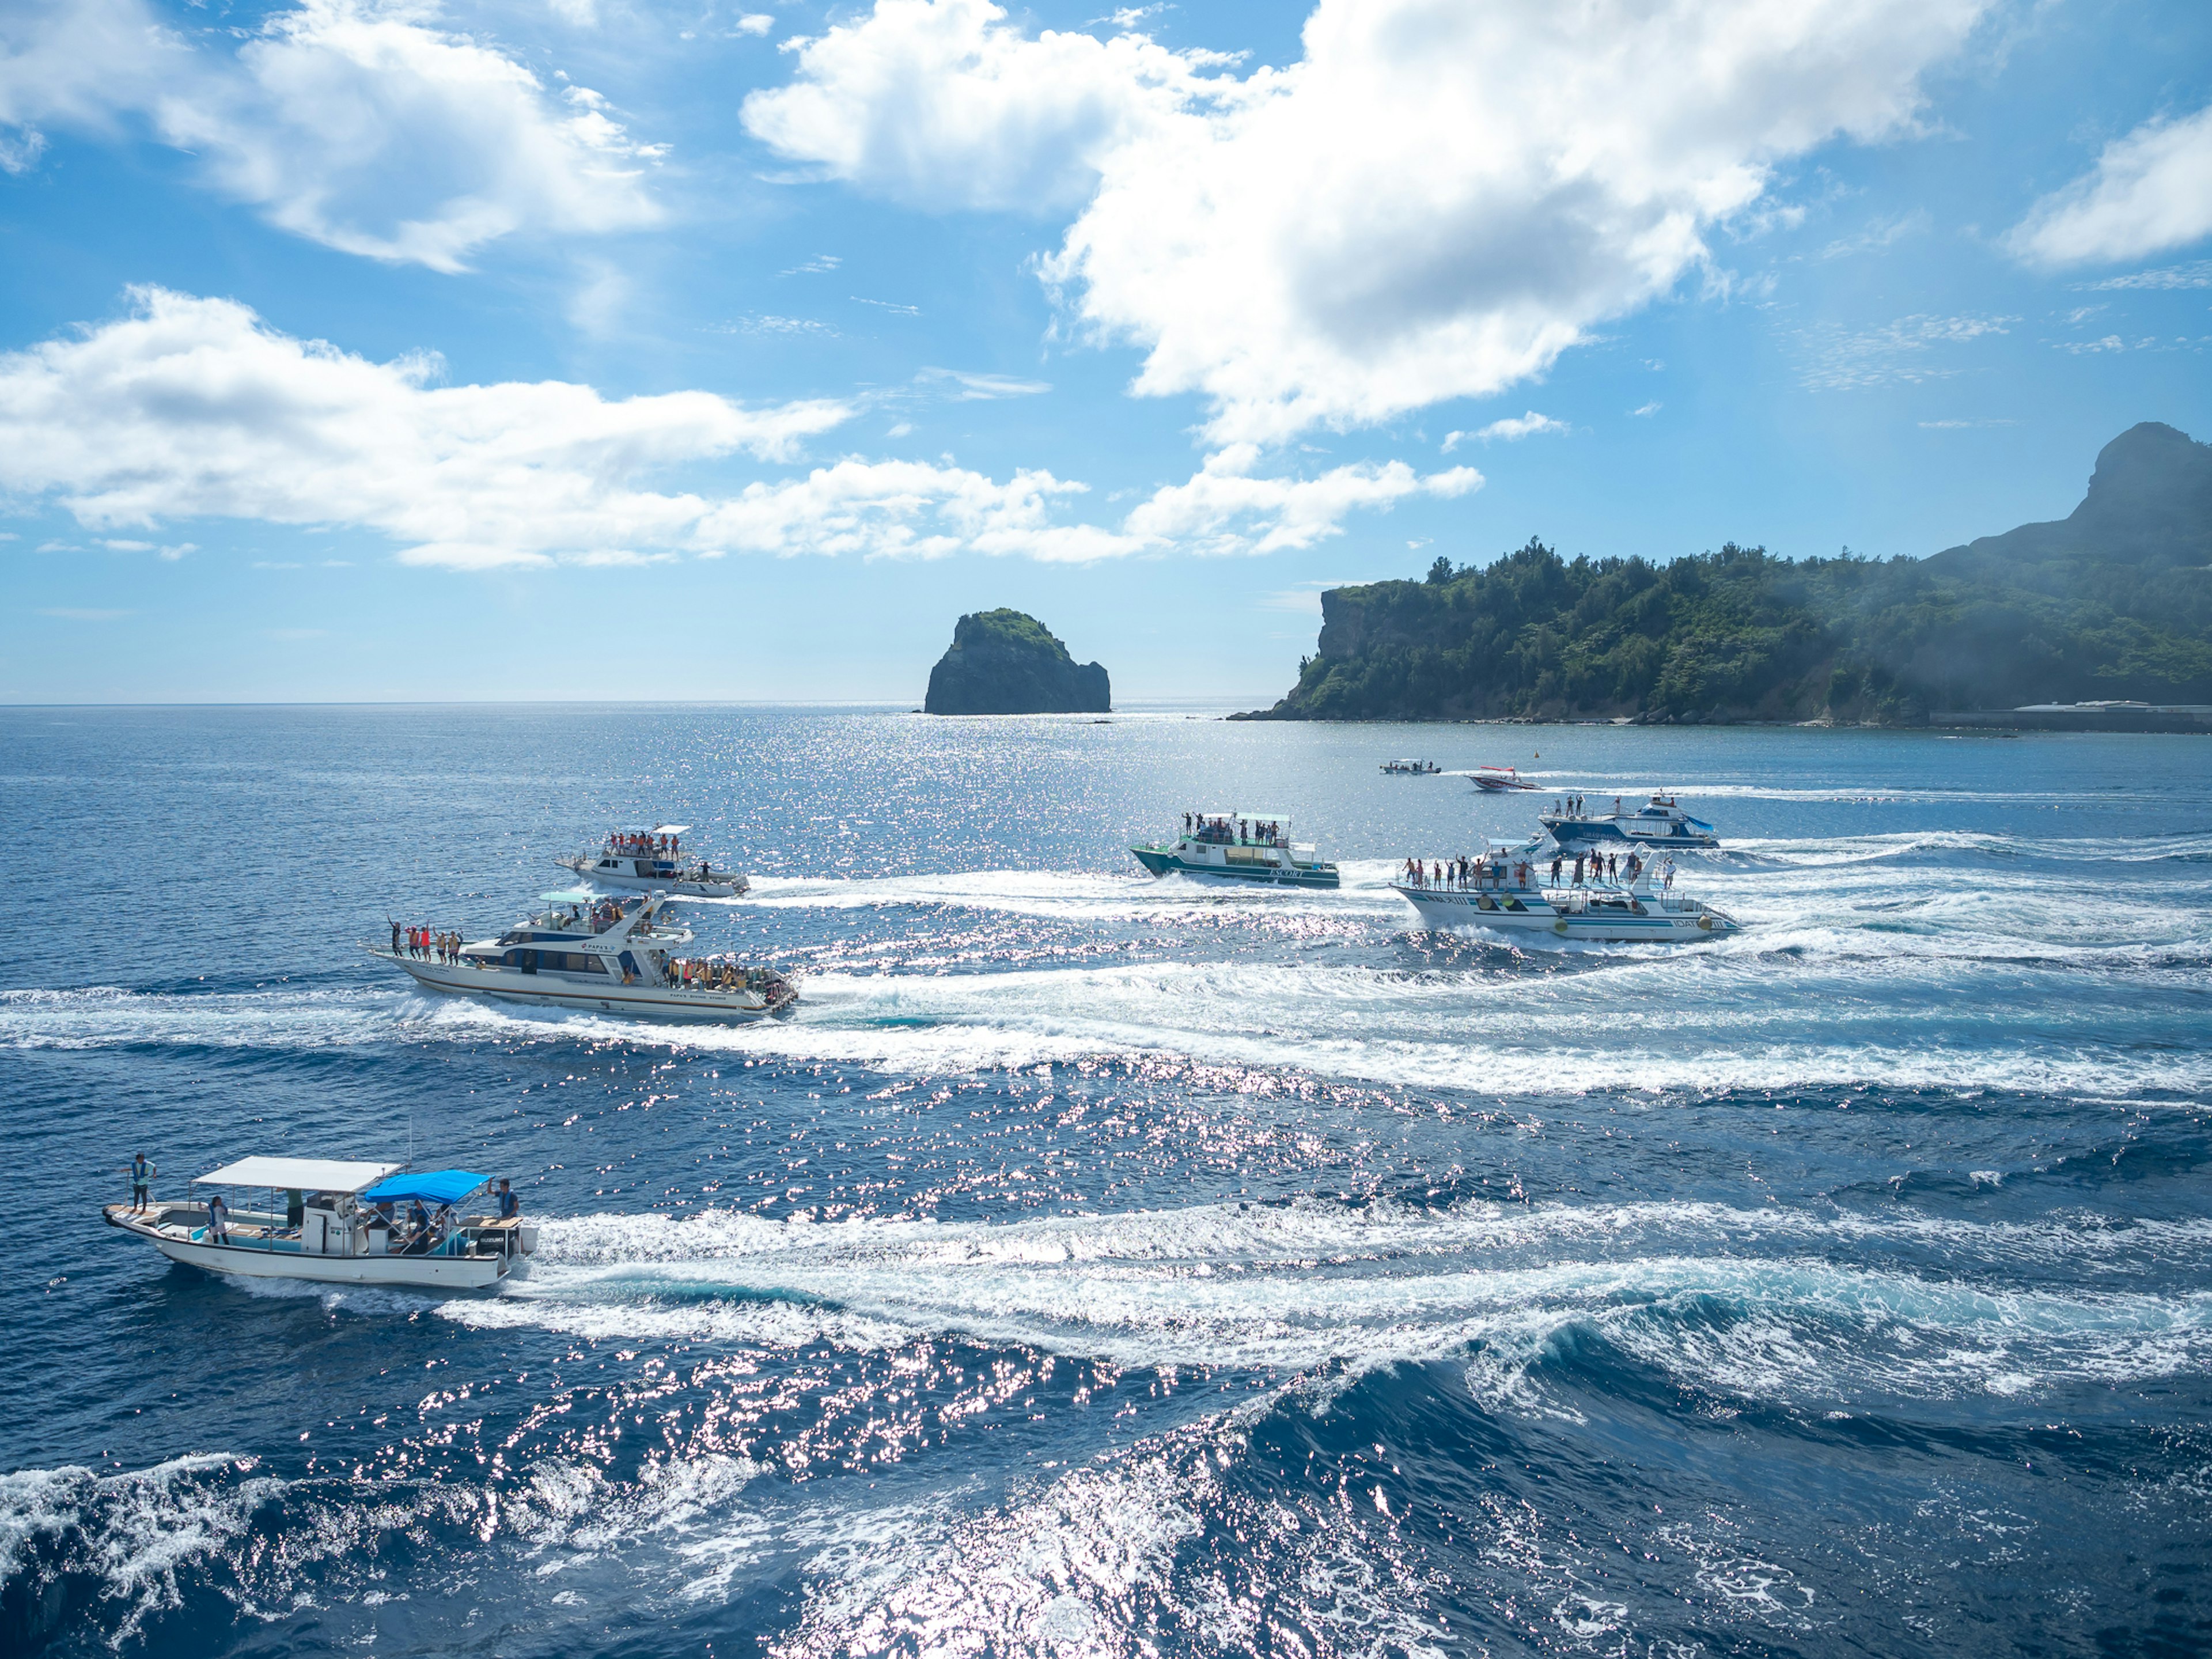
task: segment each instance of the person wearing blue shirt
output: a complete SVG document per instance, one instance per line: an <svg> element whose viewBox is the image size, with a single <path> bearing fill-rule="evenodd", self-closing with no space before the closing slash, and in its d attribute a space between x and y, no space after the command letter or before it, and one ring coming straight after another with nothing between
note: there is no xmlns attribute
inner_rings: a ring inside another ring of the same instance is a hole
<svg viewBox="0 0 2212 1659"><path fill-rule="evenodd" d="M130 1175L132 1194L131 1208L134 1212L141 1212L149 1207L149 1181L157 1170L143 1152L135 1152L130 1166Z"/></svg>
<svg viewBox="0 0 2212 1659"><path fill-rule="evenodd" d="M503 1220L513 1219L519 1216L520 1205L519 1195L513 1193L509 1178L501 1178L497 1200L499 1218Z"/></svg>

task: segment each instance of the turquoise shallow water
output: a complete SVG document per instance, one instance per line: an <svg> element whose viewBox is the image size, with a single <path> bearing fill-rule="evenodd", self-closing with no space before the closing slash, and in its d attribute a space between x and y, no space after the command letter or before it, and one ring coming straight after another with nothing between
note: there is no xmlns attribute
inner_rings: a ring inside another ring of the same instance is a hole
<svg viewBox="0 0 2212 1659"><path fill-rule="evenodd" d="M1235 726L1179 714L942 722L881 710L453 708L0 712L0 810L26 875L0 920L0 1055L13 1255L0 1305L0 1648L9 1652L1089 1654L2198 1652L2212 1643L2212 1294L2205 1110L2212 1100L2212 750L2193 738L1560 728ZM803 1006L769 1026L706 1033L458 1003L407 990L354 950L392 914L482 936L564 877L550 862L616 820L670 816L756 877L746 900L688 908L703 939L802 973ZM173 1178L247 1151L407 1155L513 1176L545 1234L537 1274L492 1297L241 1287L165 1266L98 1223L137 1144ZM1750 928L1692 949L1531 951L1422 933L1383 883L1408 852L1444 856L1533 825L1533 803L1376 769L1405 753L1505 764L1595 796L1668 786L1727 839L1682 874ZM1345 866L1342 891L1267 893L1145 878L1125 851L1194 806L1287 815Z"/></svg>

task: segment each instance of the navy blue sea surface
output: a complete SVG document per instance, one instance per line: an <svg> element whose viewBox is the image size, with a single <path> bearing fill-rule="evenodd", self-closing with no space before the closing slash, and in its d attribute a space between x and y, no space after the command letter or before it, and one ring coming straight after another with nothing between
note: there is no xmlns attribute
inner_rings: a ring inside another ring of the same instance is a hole
<svg viewBox="0 0 2212 1659"><path fill-rule="evenodd" d="M2199 1653L2212 1646L2212 1199L2204 1180L2212 1086L2212 750L2195 738L1571 728L1244 726L1174 714L939 722L889 710L471 708L0 713L0 811L16 878L1 919L0 1648L9 1654L1721 1654ZM510 922L610 823L666 817L756 878L746 899L684 907L702 940L798 970L805 1000L772 1024L703 1032L472 1004L419 993L356 950L394 918L483 936ZM511 1176L544 1232L534 1276L495 1295L249 1286L172 1267L98 1220L142 1147L165 1189L245 1152L399 1157ZM1728 839L1680 878L1750 926L1704 946L1530 950L1425 933L1384 884L1408 852L1444 856L1533 825L1534 797L1481 797L1460 778L1383 778L1379 760L1419 751L1455 767L1495 762L1602 799L1668 785ZM1270 893L1143 878L1126 850L1199 806L1286 815L1345 866L1342 891Z"/></svg>

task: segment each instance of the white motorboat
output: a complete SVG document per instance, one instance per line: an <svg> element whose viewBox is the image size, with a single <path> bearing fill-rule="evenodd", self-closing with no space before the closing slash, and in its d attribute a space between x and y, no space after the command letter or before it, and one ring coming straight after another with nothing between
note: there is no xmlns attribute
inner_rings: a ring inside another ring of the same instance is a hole
<svg viewBox="0 0 2212 1659"><path fill-rule="evenodd" d="M734 872L715 870L705 858L685 859L680 840L690 826L682 824L659 824L648 829L612 830L597 852L554 860L557 865L598 885L630 890L662 890L680 897L726 898L744 895L750 885L745 877Z"/></svg>
<svg viewBox="0 0 2212 1659"><path fill-rule="evenodd" d="M1154 876L1179 873L1215 876L1282 885L1334 888L1340 884L1336 864L1318 860L1315 845L1292 842L1289 820L1279 814L1254 811L1186 814L1183 832L1178 838L1131 848L1133 856Z"/></svg>
<svg viewBox="0 0 2212 1659"><path fill-rule="evenodd" d="M624 900L575 888L540 896L547 909L494 939L426 949L403 944L396 927L392 949L364 945L370 955L399 967L428 988L497 1000L664 1019L738 1024L764 1019L793 1004L798 993L783 974L723 955L692 956L683 950L695 936L665 915L669 896L658 892Z"/></svg>
<svg viewBox="0 0 2212 1659"><path fill-rule="evenodd" d="M1487 792L1533 791L1540 787L1538 784L1521 778L1515 768L1482 765L1466 774L1477 787Z"/></svg>
<svg viewBox="0 0 2212 1659"><path fill-rule="evenodd" d="M1474 929L1540 941L1581 940L1596 943L1682 943L1723 937L1741 932L1742 924L1703 901L1674 894L1671 859L1653 869L1632 854L1637 872L1626 879L1549 882L1530 845L1495 845L1482 860L1425 863L1415 860L1391 889L1407 901L1427 927L1455 930Z"/></svg>
<svg viewBox="0 0 2212 1659"><path fill-rule="evenodd" d="M1392 775L1434 775L1441 773L1442 768L1433 762L1414 758L1401 758L1382 763L1380 769L1383 773Z"/></svg>
<svg viewBox="0 0 2212 1659"><path fill-rule="evenodd" d="M1711 824L1686 815L1672 795L1655 793L1643 807L1626 808L1623 797L1611 797L1611 811L1593 810L1587 796L1568 796L1551 811L1539 813L1540 821L1564 851L1620 850L1630 845L1656 850L1717 848L1722 844Z"/></svg>
<svg viewBox="0 0 2212 1659"><path fill-rule="evenodd" d="M107 1224L148 1241L169 1259L213 1272L246 1277L453 1290L480 1289L526 1275L538 1231L515 1216L461 1212L470 1197L482 1194L487 1211L498 1209L486 1177L463 1170L410 1173L397 1163L279 1157L247 1157L192 1180L185 1198L104 1206Z"/></svg>

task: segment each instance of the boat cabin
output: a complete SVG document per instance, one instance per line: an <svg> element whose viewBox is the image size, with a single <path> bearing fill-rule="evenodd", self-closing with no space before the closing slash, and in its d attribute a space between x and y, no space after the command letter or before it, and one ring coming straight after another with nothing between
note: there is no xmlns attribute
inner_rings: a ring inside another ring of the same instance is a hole
<svg viewBox="0 0 2212 1659"><path fill-rule="evenodd" d="M689 825L667 823L639 829L618 829L610 831L598 854L587 861L580 861L580 873L645 878L672 877L678 873L681 854L680 836L690 829Z"/></svg>

